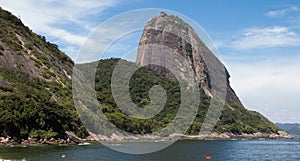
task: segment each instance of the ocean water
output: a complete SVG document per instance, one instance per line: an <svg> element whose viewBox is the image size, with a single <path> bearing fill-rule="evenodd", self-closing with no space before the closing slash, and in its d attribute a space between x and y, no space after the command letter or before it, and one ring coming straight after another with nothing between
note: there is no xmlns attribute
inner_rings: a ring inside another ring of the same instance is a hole
<svg viewBox="0 0 300 161"><path fill-rule="evenodd" d="M206 160L205 155L211 156L210 160L225 161L243 161L241 160L260 161L267 160L274 161L278 160L279 161L285 160L296 161L300 160L300 140L239 140L217 141L208 140L206 141L182 140L165 149L157 152L146 154L138 154L140 155L127 154L114 151L100 144L94 144L83 146L76 145L60 146L55 145L47 146L10 147L0 147L0 159L17 159L36 160L54 161L58 160L67 161L90 161L94 160L105 161L181 161L202 161ZM115 145L126 148L130 144L138 144L135 146L144 146L145 143L124 143ZM64 158L60 157L63 153L67 156Z"/></svg>

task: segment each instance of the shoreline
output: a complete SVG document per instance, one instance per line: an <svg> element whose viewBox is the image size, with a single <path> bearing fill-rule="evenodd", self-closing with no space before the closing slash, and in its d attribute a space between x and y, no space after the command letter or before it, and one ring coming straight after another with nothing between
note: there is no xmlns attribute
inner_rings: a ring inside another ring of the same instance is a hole
<svg viewBox="0 0 300 161"><path fill-rule="evenodd" d="M29 146L52 145L77 145L75 144L87 145L90 143L99 143L100 141L106 143L111 143L134 142L147 142L160 141L183 140L262 140L285 139L295 139L296 137L287 133L283 131L278 131L278 134L274 133L269 134L265 133L258 132L251 134L241 133L243 134L235 134L226 132L224 133L216 133L214 132L209 134L203 135L185 135L173 134L167 137L164 137L145 135L143 137L139 136L126 136L119 134L112 134L111 137L103 136L92 134L86 138L83 139L78 137L72 132L66 132L67 136L67 139L59 139L61 138L56 139L52 138L47 140L48 139L37 139L33 138L23 139L19 139L15 137L11 138L12 137L0 137L0 146Z"/></svg>

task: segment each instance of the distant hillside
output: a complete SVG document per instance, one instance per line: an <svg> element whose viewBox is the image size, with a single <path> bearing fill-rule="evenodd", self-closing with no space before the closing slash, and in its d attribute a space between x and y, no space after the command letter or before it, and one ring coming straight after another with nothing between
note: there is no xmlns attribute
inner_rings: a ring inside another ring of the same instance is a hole
<svg viewBox="0 0 300 161"><path fill-rule="evenodd" d="M290 134L297 135L295 136L300 137L300 124L298 123L276 123L276 125L285 131Z"/></svg>

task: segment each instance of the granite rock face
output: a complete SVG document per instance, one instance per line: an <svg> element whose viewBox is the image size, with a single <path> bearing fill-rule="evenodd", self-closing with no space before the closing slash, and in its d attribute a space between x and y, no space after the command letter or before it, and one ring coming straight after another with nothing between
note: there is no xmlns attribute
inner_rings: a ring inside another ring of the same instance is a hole
<svg viewBox="0 0 300 161"><path fill-rule="evenodd" d="M215 89L217 93L227 93L222 97L240 107L244 107L236 95L234 91L230 86L229 79L230 75L225 67L222 63L211 51L199 37L192 27L179 18L174 16L168 15L162 11L161 14L149 20L144 30L139 43L138 53L136 61L138 65L146 66L152 70L171 79L176 79L174 75L176 75L189 83L192 82L190 74L186 70L182 60L180 59L185 59L188 65L192 67L196 80L201 84L203 88ZM166 67L172 66L173 71L168 70ZM167 56L165 55L176 55L173 57ZM160 65L155 65L158 61ZM181 58L177 58L179 54ZM211 91L210 89L205 91ZM211 95L208 92L207 95Z"/></svg>
<svg viewBox="0 0 300 161"><path fill-rule="evenodd" d="M15 72L25 73L31 77L35 77L42 80L49 82L56 82L64 86L65 86L65 80L63 79L69 80L71 79L72 69L74 63L71 59L58 49L58 46L47 41L45 37L38 35L34 33L27 27L21 22L21 20L1 8L0 9L0 24L1 28L0 35L0 68L2 69L9 70ZM0 85L4 85L8 84L3 81L0 75Z"/></svg>

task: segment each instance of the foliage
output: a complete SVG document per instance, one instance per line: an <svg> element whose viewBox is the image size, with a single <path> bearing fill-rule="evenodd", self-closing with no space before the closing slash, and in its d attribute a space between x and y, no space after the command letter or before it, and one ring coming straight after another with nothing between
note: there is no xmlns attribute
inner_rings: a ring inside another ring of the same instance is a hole
<svg viewBox="0 0 300 161"><path fill-rule="evenodd" d="M36 130L34 129L29 133L29 137L33 138L37 138L39 139L43 138L44 139L49 139L54 138L58 135L57 133L52 131L52 129L48 130L50 131L40 130Z"/></svg>
<svg viewBox="0 0 300 161"><path fill-rule="evenodd" d="M34 65L41 70L41 76L32 74L30 76L30 71L24 71L23 64L18 62L13 65L5 65L0 64L0 76L5 82L9 82L9 86L5 83L0 82L0 136L14 136L22 138L33 137L45 138L54 137L64 137L67 130L75 132L78 136L83 137L87 136L87 132L79 119L74 107L71 90L71 81L65 74L71 75L72 71L73 63L69 57L59 50L57 45L48 42L44 36L37 35L31 31L28 27L24 26L20 19L14 16L10 13L0 8L0 39L1 53L3 56L4 51L8 54L16 54L14 58L22 60L29 55ZM48 80L41 78L42 77L59 79L60 83L56 81Z"/></svg>
<svg viewBox="0 0 300 161"><path fill-rule="evenodd" d="M0 94L0 135L18 136L16 137L26 138L31 135L37 134L36 130L40 130L38 134L39 137L48 136L52 136L50 132L51 131L58 137L63 137L66 130L74 131L82 137L86 136L87 134L84 128L83 128L74 108L70 88L64 88L59 84L46 82L17 71L13 71L1 69L0 74L14 86L13 93L4 93ZM58 102L51 100L51 97L54 93L59 98ZM6 87L6 90L12 91L12 87ZM43 131L47 132L47 135L44 135Z"/></svg>
<svg viewBox="0 0 300 161"><path fill-rule="evenodd" d="M97 92L97 98L101 105L103 111L108 119L118 127L129 132L138 133L142 133L142 134L154 132L166 126L174 119L180 104L180 88L178 82L173 80L170 80L161 75L159 75L152 71L145 68L141 68L137 71L134 74L131 78L129 86L129 90L132 101L141 108L145 107L150 101L148 94L150 88L154 85L161 85L166 91L168 98L163 110L156 116L150 119L138 119L130 117L121 112L117 106L111 93L111 78L114 68L121 59L109 59L105 60L100 60L97 69L95 81L95 88ZM242 107L239 107L234 104L227 102L225 106L219 122L217 124L214 131L219 132L230 132L238 134L242 133L267 132L265 133L277 132L279 129L272 123L257 112L249 111ZM197 115L193 123L187 132L187 134L197 134L200 130L210 104L210 98L205 95L203 90L200 88L201 95L200 102ZM128 66L125 68L130 68L131 66L135 66L135 63L127 62ZM229 109L229 106L230 106L236 110Z"/></svg>
<svg viewBox="0 0 300 161"><path fill-rule="evenodd" d="M0 90L2 90L6 92L12 92L13 90L14 89L10 86L4 86L0 85Z"/></svg>

